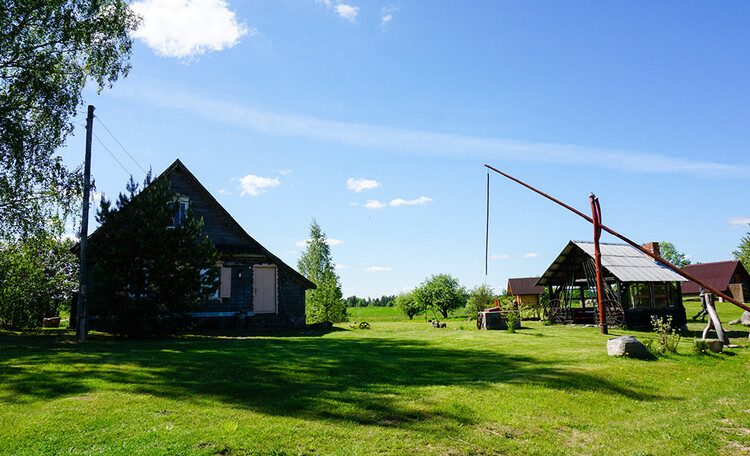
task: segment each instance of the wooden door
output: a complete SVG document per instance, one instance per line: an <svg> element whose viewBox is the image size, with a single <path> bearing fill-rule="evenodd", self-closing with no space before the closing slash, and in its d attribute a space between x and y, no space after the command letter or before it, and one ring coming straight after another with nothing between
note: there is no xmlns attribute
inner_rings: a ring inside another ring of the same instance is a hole
<svg viewBox="0 0 750 456"><path fill-rule="evenodd" d="M253 309L255 314L260 314L277 313L277 268L273 265L256 265L253 269Z"/></svg>

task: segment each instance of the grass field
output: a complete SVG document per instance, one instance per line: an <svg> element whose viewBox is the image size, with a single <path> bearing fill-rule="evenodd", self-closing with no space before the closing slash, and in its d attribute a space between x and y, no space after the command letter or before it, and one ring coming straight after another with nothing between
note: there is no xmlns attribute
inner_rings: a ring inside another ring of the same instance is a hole
<svg viewBox="0 0 750 456"><path fill-rule="evenodd" d="M447 330L430 329L423 319L410 321L391 312L371 312L351 318L371 322L372 330L350 330L346 323L327 333L298 333L246 336L232 332L140 341L118 340L98 333L85 344L74 342L71 333L60 330L29 334L0 333L0 454L7 455L435 455L750 455L750 348L740 348L723 355L693 355L691 337L682 340L678 353L647 361L607 357L606 338L629 333L644 341L650 334L617 330L604 337L594 328L544 326L529 321L515 334L499 331L477 331L471 321L449 320ZM730 326L734 342L747 345L747 332ZM718 304L724 321L740 314L732 306Z"/></svg>

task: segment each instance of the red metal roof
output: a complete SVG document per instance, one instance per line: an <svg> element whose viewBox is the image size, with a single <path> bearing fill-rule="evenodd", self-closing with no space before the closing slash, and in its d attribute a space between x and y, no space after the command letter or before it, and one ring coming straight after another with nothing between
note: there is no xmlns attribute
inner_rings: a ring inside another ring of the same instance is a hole
<svg viewBox="0 0 750 456"><path fill-rule="evenodd" d="M683 270L689 274L703 281L712 287L723 292L728 288L729 284L739 265L740 261L721 261L723 262L704 263L684 266ZM686 294L697 294L701 291L698 284L692 281L689 281L682 284L682 292Z"/></svg>
<svg viewBox="0 0 750 456"><path fill-rule="evenodd" d="M540 286L536 286L536 283L539 279L539 277L532 277L528 278L510 278L508 281L508 286L507 291L510 296L530 295L540 295L544 293L544 287Z"/></svg>

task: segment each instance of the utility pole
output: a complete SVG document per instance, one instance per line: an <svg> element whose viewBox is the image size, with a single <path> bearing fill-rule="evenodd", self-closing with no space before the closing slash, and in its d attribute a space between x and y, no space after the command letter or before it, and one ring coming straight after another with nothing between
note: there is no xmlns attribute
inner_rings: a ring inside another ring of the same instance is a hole
<svg viewBox="0 0 750 456"><path fill-rule="evenodd" d="M79 342L88 340L88 316L87 287L88 283L87 250L88 223L89 217L90 184L91 162L91 151L93 128L94 106L89 104L88 111L86 129L85 161L84 166L84 180L82 214L80 249L80 264L79 297L77 311L77 334Z"/></svg>

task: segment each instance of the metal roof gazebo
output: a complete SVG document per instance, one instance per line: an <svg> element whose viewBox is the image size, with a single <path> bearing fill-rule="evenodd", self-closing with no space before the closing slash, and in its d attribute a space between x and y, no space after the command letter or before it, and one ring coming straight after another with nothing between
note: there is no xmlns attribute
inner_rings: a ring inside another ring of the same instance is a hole
<svg viewBox="0 0 750 456"><path fill-rule="evenodd" d="M603 289L603 302L608 326L616 327L625 324L630 328L650 328L652 319L671 316L673 325L678 327L687 323L681 295L681 285L686 279L630 245L600 243ZM595 258L595 246L593 242L570 241L537 282L539 286L548 287L550 299L548 317L551 323L594 323L599 321L598 314ZM658 243L649 243L642 246L658 255Z"/></svg>

